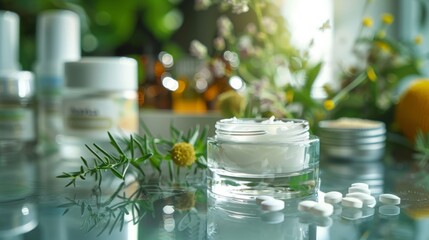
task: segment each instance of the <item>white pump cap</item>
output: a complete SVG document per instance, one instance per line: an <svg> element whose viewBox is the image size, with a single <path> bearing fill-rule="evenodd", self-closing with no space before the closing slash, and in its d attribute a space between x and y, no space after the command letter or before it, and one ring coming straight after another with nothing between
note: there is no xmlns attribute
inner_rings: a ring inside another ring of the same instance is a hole
<svg viewBox="0 0 429 240"><path fill-rule="evenodd" d="M20 67L18 59L19 49L19 16L15 13L8 11L0 11L0 72L7 71L19 71Z"/></svg>
<svg viewBox="0 0 429 240"><path fill-rule="evenodd" d="M79 16L74 12L66 10L48 10L40 15L37 20L37 63L42 65L51 63L58 63L62 64L66 61L72 61L80 58L80 25Z"/></svg>

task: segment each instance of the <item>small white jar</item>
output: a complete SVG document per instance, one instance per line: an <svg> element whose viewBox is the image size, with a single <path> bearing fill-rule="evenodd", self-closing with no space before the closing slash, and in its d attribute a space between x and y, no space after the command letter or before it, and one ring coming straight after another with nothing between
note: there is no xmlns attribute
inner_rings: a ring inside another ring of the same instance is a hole
<svg viewBox="0 0 429 240"><path fill-rule="evenodd" d="M67 62L65 65L65 91L63 99L63 121L64 127L63 134L66 136L102 141L108 139L108 132L118 136L127 136L138 131L137 72L137 63L134 59L123 57L87 57L75 62Z"/></svg>

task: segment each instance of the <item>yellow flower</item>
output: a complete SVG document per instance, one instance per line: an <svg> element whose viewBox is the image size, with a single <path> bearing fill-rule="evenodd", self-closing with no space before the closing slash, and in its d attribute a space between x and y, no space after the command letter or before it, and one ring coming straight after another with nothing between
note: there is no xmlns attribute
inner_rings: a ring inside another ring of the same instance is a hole
<svg viewBox="0 0 429 240"><path fill-rule="evenodd" d="M368 79L374 82L377 78L377 76L374 70L370 65L369 67L368 67L366 72L367 72Z"/></svg>
<svg viewBox="0 0 429 240"><path fill-rule="evenodd" d="M364 17L362 21L363 26L367 27L371 27L373 25L373 21L372 18L368 17Z"/></svg>
<svg viewBox="0 0 429 240"><path fill-rule="evenodd" d="M175 144L172 149L171 152L173 162L179 166L188 166L192 165L195 161L196 160L194 148L192 144L184 142L180 142Z"/></svg>
<svg viewBox="0 0 429 240"><path fill-rule="evenodd" d="M334 109L335 105L335 102L333 100L327 99L329 100L325 100L323 104L325 109L329 111L333 109Z"/></svg>
<svg viewBox="0 0 429 240"><path fill-rule="evenodd" d="M394 19L393 15L388 13L386 13L382 15L382 22L387 25L389 25L393 23Z"/></svg>
<svg viewBox="0 0 429 240"><path fill-rule="evenodd" d="M384 42L380 41L376 41L378 42L375 42L375 46L380 49L380 50L384 52L389 53L391 52L391 49L389 45Z"/></svg>
<svg viewBox="0 0 429 240"><path fill-rule="evenodd" d="M415 44L417 45L421 45L423 43L423 39L422 35L417 35L414 39Z"/></svg>
<svg viewBox="0 0 429 240"><path fill-rule="evenodd" d="M381 30L377 32L377 37L380 38L384 38L386 36L386 32L383 30Z"/></svg>
<svg viewBox="0 0 429 240"><path fill-rule="evenodd" d="M292 102L294 97L294 91L292 90L288 90L286 93L286 98L287 102Z"/></svg>

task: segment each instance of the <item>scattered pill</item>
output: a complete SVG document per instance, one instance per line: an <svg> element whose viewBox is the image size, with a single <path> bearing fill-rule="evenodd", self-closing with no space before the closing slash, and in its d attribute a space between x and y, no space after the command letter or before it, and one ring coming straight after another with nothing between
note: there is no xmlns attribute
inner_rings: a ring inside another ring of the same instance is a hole
<svg viewBox="0 0 429 240"><path fill-rule="evenodd" d="M342 193L336 191L332 191L327 193L326 193L324 197L324 201L327 203L333 204L341 202L343 195L342 197Z"/></svg>
<svg viewBox="0 0 429 240"><path fill-rule="evenodd" d="M359 192L353 192L355 193L350 193L346 194L346 197L351 197L359 199L363 202L363 205L370 207L374 207L376 203L376 199L372 196L368 194Z"/></svg>
<svg viewBox="0 0 429 240"><path fill-rule="evenodd" d="M402 200L397 196L393 194L381 194L379 197L379 201L384 204L389 205L396 205L400 204L400 200Z"/></svg>
<svg viewBox="0 0 429 240"><path fill-rule="evenodd" d="M307 212L311 210L310 209L314 207L317 203L316 201L308 200L303 200L305 201L301 201L298 205L298 210L301 211Z"/></svg>
<svg viewBox="0 0 429 240"><path fill-rule="evenodd" d="M318 203L312 207L309 211L311 213L318 216L325 217L331 216L333 213L334 208L333 207L331 204L327 203Z"/></svg>
<svg viewBox="0 0 429 240"><path fill-rule="evenodd" d="M169 205L167 205L163 207L163 211L165 215L166 214L169 215L174 213L174 211L175 211L173 206Z"/></svg>
<svg viewBox="0 0 429 240"><path fill-rule="evenodd" d="M341 202L343 207L357 208L361 208L363 207L363 203L360 199L352 197L344 197Z"/></svg>
<svg viewBox="0 0 429 240"><path fill-rule="evenodd" d="M266 200L273 200L274 198L270 196L263 195L261 196L256 197L255 202L256 200L256 204L261 205L262 202Z"/></svg>
<svg viewBox="0 0 429 240"><path fill-rule="evenodd" d="M359 187L369 189L369 185L365 183L363 183L357 182L359 183L355 183L351 184L351 187Z"/></svg>
<svg viewBox="0 0 429 240"><path fill-rule="evenodd" d="M264 211L279 211L283 209L284 209L284 202L280 200L274 199L270 199L261 202L261 209Z"/></svg>
<svg viewBox="0 0 429 240"><path fill-rule="evenodd" d="M379 213L383 215L390 216L395 216L400 214L400 208L398 206L392 205L384 205L379 207Z"/></svg>
<svg viewBox="0 0 429 240"><path fill-rule="evenodd" d="M367 188L363 187L351 186L353 187L349 187L348 190L349 193L361 192L362 193L371 194L371 191Z"/></svg>

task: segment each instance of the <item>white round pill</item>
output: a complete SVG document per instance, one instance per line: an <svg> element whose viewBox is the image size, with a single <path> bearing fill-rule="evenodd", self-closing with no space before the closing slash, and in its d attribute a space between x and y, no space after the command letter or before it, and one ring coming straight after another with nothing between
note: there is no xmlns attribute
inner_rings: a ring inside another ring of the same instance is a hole
<svg viewBox="0 0 429 240"><path fill-rule="evenodd" d="M274 198L270 196L262 195L263 196L258 196L255 198L256 204L261 205L262 202L266 200L273 200Z"/></svg>
<svg viewBox="0 0 429 240"><path fill-rule="evenodd" d="M346 197L352 197L357 198L361 200L365 206L372 207L374 207L376 202L376 199L372 196L368 194L359 192L353 192L355 193L350 193L346 194Z"/></svg>
<svg viewBox="0 0 429 240"><path fill-rule="evenodd" d="M163 207L163 210L164 214L170 215L174 213L175 211L173 206L171 205L167 205Z"/></svg>
<svg viewBox="0 0 429 240"><path fill-rule="evenodd" d="M361 192L362 193L371 194L371 192L368 188L355 186L351 186L353 187L349 187L348 190L349 193Z"/></svg>
<svg viewBox="0 0 429 240"><path fill-rule="evenodd" d="M358 208L362 208L363 207L363 203L360 199L352 197L344 197L341 202L344 207Z"/></svg>
<svg viewBox="0 0 429 240"><path fill-rule="evenodd" d="M332 191L327 193L326 193L324 197L324 201L327 203L333 204L341 202L343 196L341 195L343 194L337 191Z"/></svg>
<svg viewBox="0 0 429 240"><path fill-rule="evenodd" d="M268 199L270 200L266 200L262 202L261 203L261 209L264 211L279 211L283 209L284 209L284 202L280 200L274 199Z"/></svg>
<svg viewBox="0 0 429 240"><path fill-rule="evenodd" d="M298 210L301 211L307 212L317 204L317 202L312 200L303 200L305 201L301 201L298 205Z"/></svg>
<svg viewBox="0 0 429 240"><path fill-rule="evenodd" d="M397 196L393 194L381 194L379 197L379 201L384 204L389 205L396 205L400 204L401 199Z"/></svg>
<svg viewBox="0 0 429 240"><path fill-rule="evenodd" d="M358 182L356 183L351 184L351 187L359 187L369 189L369 185L365 183Z"/></svg>
<svg viewBox="0 0 429 240"><path fill-rule="evenodd" d="M334 208L333 207L331 204L327 203L318 203L308 211L315 215L325 217L331 216L333 213Z"/></svg>

